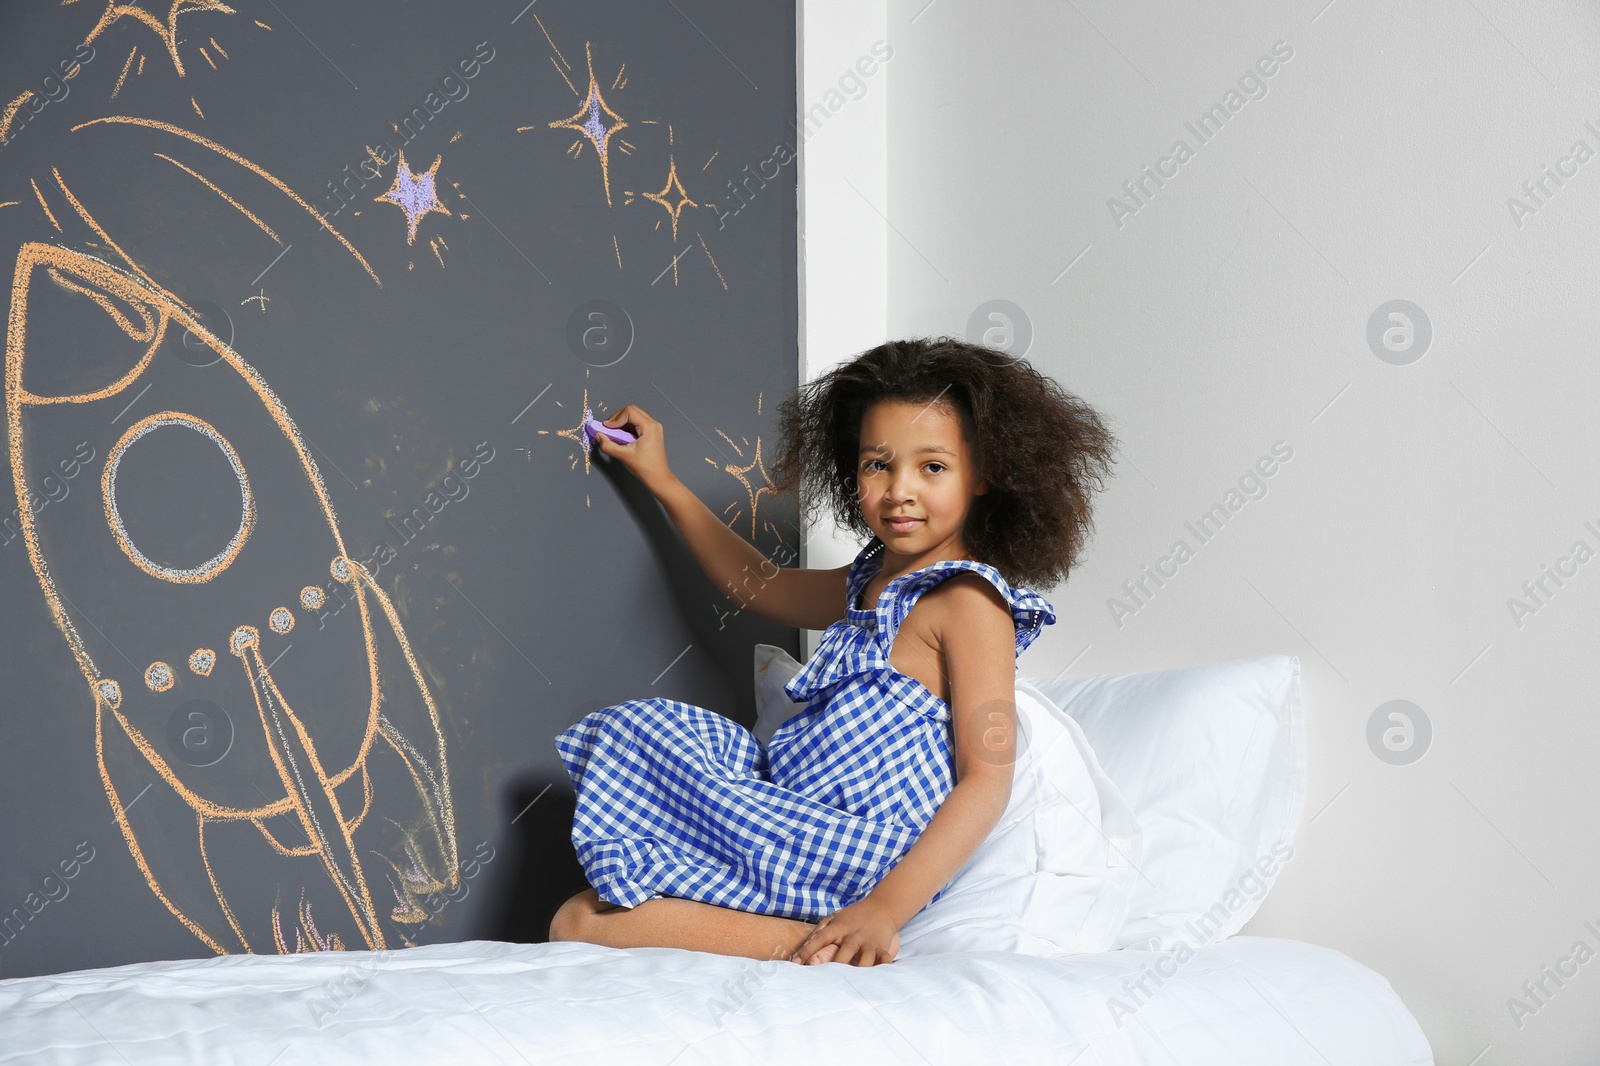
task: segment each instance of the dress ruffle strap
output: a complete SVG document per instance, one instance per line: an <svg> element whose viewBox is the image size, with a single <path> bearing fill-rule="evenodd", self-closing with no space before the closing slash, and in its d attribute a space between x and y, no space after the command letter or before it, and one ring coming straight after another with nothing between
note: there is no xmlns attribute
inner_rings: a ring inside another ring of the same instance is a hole
<svg viewBox="0 0 1600 1066"><path fill-rule="evenodd" d="M1012 588L992 565L970 560L949 560L896 578L888 583L884 597L875 608L882 646L892 648L896 634L918 599L927 591L957 572L970 571L981 575L995 585L1010 607L1016 631L1016 654L1021 655L1039 635L1044 625L1055 624L1056 616L1050 603L1033 590Z"/></svg>
<svg viewBox="0 0 1600 1066"><path fill-rule="evenodd" d="M836 623L823 633L817 650L807 662L802 670L789 680L783 688L793 701L804 703L816 695L847 679L864 674L890 671L890 667L873 631L855 625Z"/></svg>
<svg viewBox="0 0 1600 1066"><path fill-rule="evenodd" d="M1032 644L1044 627L1057 621L1052 604L1034 590L1010 586L993 565L970 560L945 560L895 578L885 586L876 605L867 609L856 609L855 602L862 589L881 568L882 542L875 538L854 558L847 582L847 618L825 630L817 652L784 688L789 697L803 703L841 681L869 672L894 673L887 657L902 624L921 595L960 570L978 573L995 585L1010 606L1016 631L1016 652L1018 656Z"/></svg>

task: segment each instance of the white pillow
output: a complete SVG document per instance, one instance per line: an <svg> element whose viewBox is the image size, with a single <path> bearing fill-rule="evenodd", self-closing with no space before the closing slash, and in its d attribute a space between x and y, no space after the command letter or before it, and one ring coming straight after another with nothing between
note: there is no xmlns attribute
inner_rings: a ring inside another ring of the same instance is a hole
<svg viewBox="0 0 1600 1066"><path fill-rule="evenodd" d="M1113 947L1170 951L1183 942L1193 948L1219 941L1238 932L1255 913L1293 851L1292 842L1305 796L1305 762L1299 658L1276 655L1145 673L1068 678L1055 681L1029 680L1080 724L1102 766L1133 808L1143 832L1143 856L1134 879L1127 920Z"/></svg>
<svg viewBox="0 0 1600 1066"><path fill-rule="evenodd" d="M1011 799L996 827L945 887L943 895L908 921L900 931L900 958L945 952L997 950L1049 957L1109 950L1123 923L1141 850L1141 832L1130 806L1098 763L1081 727L1025 679L1017 678L1015 695L1020 731ZM766 737L801 707L783 694L782 685L802 667L779 648L757 645L757 737Z"/></svg>
<svg viewBox="0 0 1600 1066"><path fill-rule="evenodd" d="M754 652L755 682L755 699L758 715L756 724L752 731L764 749L779 726L795 713L804 710L806 704L793 702L783 687L802 667L783 648L757 643Z"/></svg>

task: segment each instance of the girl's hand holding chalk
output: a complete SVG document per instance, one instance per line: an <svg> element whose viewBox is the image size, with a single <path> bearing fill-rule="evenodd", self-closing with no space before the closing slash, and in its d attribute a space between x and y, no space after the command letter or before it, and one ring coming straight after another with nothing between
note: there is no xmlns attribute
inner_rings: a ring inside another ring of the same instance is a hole
<svg viewBox="0 0 1600 1066"><path fill-rule="evenodd" d="M637 439L635 435L625 430L608 427L605 423L592 417L592 412L586 408L583 427L590 441L595 440L598 436L603 436L619 444L628 444Z"/></svg>
<svg viewBox="0 0 1600 1066"><path fill-rule="evenodd" d="M602 421L586 420L585 432L602 453L619 461L655 494L673 479L667 460L662 424L634 404L625 406Z"/></svg>

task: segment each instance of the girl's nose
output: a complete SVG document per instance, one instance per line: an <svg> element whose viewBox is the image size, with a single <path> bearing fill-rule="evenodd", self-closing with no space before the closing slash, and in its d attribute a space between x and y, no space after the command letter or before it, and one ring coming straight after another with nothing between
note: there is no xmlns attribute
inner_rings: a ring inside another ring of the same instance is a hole
<svg viewBox="0 0 1600 1066"><path fill-rule="evenodd" d="M892 475L886 490L886 498L893 503L902 503L907 501L913 496L913 488L910 474L905 471Z"/></svg>

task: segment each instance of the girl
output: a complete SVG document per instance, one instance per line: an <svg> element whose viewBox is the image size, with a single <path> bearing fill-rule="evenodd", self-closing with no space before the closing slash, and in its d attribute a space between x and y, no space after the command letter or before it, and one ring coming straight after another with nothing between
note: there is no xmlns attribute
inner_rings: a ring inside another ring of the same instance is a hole
<svg viewBox="0 0 1600 1066"><path fill-rule="evenodd" d="M823 375L780 404L779 446L772 473L779 492L800 487L805 518L825 502L840 525L871 539L850 565L829 570L777 568L708 509L668 468L661 424L632 404L604 420L638 436L627 446L597 437L601 452L623 463L656 496L717 588L745 587L741 605L782 624L824 631L816 652L785 690L804 705L761 745L749 730L710 710L662 698L632 700L591 713L555 738L578 795L572 840L592 887L566 901L553 917L549 937L622 947L674 946L756 958L872 965L895 960L901 927L938 896L996 825L1009 801L1015 751L1015 659L1055 617L1051 603L1018 583L1056 585L1074 565L1091 524L1089 492L1107 473L1115 441L1092 409L1018 358L948 338L888 342Z"/></svg>

